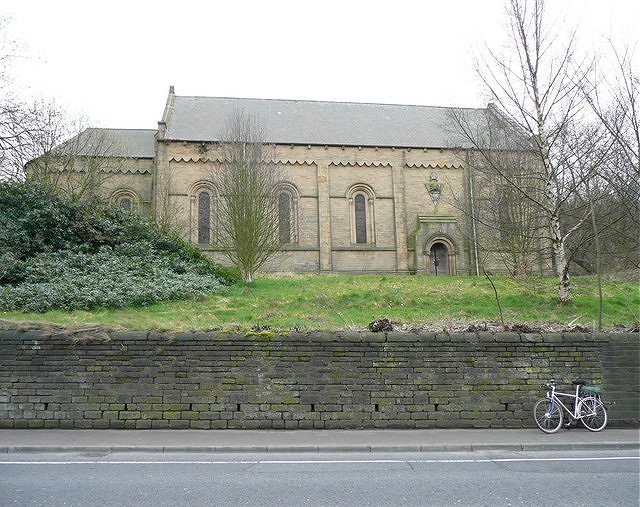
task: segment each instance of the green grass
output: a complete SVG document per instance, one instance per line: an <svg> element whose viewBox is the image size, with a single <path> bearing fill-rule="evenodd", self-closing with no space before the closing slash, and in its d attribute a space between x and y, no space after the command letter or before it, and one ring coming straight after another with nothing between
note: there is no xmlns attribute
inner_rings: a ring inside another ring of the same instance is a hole
<svg viewBox="0 0 640 507"><path fill-rule="evenodd" d="M468 277L384 276L343 276L301 275L289 278L259 279L249 285L239 284L222 293L199 300L168 302L140 308L106 309L67 312L53 311L41 314L31 313L3 312L0 319L12 321L35 321L70 326L82 326L90 323L132 329L166 329L179 330L267 326L276 329L326 330L362 328L377 318L386 317L397 323L411 325L500 321L492 287L485 278ZM573 299L562 307L555 300L555 278L537 278L524 281L496 277L494 281L500 296L505 322L566 325L572 322L592 327L597 320L598 301L596 279L577 277L572 278ZM640 290L636 283L604 282L604 326L635 325L640 321Z"/></svg>

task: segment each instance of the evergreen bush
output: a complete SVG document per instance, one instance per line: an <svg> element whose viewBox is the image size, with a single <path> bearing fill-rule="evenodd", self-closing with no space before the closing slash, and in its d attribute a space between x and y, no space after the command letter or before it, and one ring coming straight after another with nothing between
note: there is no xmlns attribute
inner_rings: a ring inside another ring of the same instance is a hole
<svg viewBox="0 0 640 507"><path fill-rule="evenodd" d="M6 182L0 184L0 309L44 312L56 308L65 310L146 305L159 301L204 295L236 281L237 275L212 261L174 234L161 234L153 224L139 217L100 203L84 203L58 194L55 189L41 184Z"/></svg>

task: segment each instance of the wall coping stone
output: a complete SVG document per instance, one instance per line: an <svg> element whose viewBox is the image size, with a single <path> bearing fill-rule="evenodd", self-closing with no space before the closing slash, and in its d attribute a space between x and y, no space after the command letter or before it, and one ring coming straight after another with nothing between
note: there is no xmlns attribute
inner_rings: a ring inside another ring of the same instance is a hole
<svg viewBox="0 0 640 507"><path fill-rule="evenodd" d="M69 342L76 345L106 343L113 340L144 343L148 341L164 341L171 345L188 342L218 342L240 344L255 344L273 341L292 342L306 341L310 343L317 342L341 343L348 342L372 343L413 342L457 342L480 343L504 342L577 343L592 342L596 343L621 342L635 343L640 341L640 334L632 332L610 333L569 333L541 332L529 333L480 331L476 332L442 332L424 331L408 332L396 331L375 333L370 331L308 331L304 332L274 331L266 331L263 335L252 331L245 334L220 330L185 332L157 331L122 331L96 327L88 330L83 329L60 331L64 328L48 329L0 329L0 339L26 341L32 340Z"/></svg>

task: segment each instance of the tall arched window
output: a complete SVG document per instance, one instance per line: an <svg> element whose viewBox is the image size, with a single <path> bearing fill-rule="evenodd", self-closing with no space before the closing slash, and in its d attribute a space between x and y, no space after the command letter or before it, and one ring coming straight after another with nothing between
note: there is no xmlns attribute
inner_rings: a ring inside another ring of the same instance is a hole
<svg viewBox="0 0 640 507"><path fill-rule="evenodd" d="M217 200L217 194L212 184L206 181L200 181L192 186L190 192L190 238L191 242L203 246L212 245L216 243L216 231L215 224Z"/></svg>
<svg viewBox="0 0 640 507"><path fill-rule="evenodd" d="M278 197L279 235L279 241L283 244L291 243L291 195L287 192L281 192Z"/></svg>
<svg viewBox="0 0 640 507"><path fill-rule="evenodd" d="M355 213L355 226L356 244L367 244L367 238L366 201L364 194L357 194L354 199Z"/></svg>
<svg viewBox="0 0 640 507"><path fill-rule="evenodd" d="M198 244L209 244L211 241L211 195L206 191L201 191L198 196Z"/></svg>
<svg viewBox="0 0 640 507"><path fill-rule="evenodd" d="M347 192L346 196L348 201L350 222L350 235L352 244L361 245L372 245L376 243L375 230L375 194L370 186L362 184L358 184L351 187Z"/></svg>
<svg viewBox="0 0 640 507"><path fill-rule="evenodd" d="M289 244L294 244L298 242L298 205L299 195L295 186L289 183L280 183L274 190L275 198L277 199L278 213L278 235L280 243L284 245Z"/></svg>

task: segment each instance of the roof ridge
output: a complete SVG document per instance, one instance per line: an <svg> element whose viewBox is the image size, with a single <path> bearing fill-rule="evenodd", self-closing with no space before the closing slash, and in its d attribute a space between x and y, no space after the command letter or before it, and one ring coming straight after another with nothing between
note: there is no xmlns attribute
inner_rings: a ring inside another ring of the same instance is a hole
<svg viewBox="0 0 640 507"><path fill-rule="evenodd" d="M469 107L447 106L424 105L416 104L390 103L343 101L320 100L310 99L289 99L269 98L247 97L232 97L196 95L175 95L175 99L182 98L205 99L232 100L248 100L263 101L280 102L303 103L332 104L346 104L361 105L384 106L411 107L447 109L451 109L474 110L478 111L488 109L485 107Z"/></svg>

